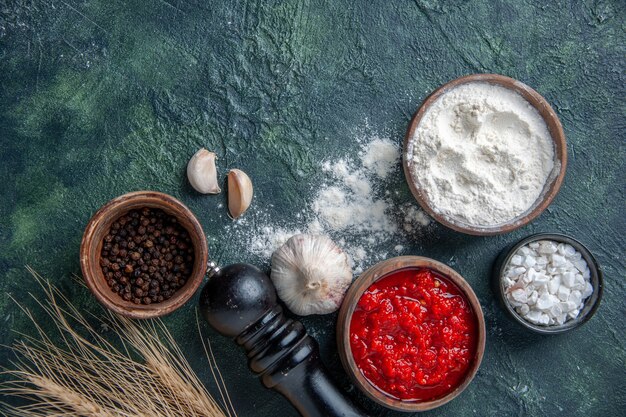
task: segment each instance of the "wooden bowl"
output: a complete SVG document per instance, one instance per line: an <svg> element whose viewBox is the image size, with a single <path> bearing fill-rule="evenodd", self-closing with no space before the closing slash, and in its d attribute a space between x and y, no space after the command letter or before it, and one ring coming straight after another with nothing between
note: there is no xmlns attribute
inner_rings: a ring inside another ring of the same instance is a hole
<svg viewBox="0 0 626 417"><path fill-rule="evenodd" d="M356 386L372 400L390 409L407 412L426 411L440 406L450 401L459 395L469 384L474 377L481 363L485 348L486 335L484 318L479 301L469 284L456 271L444 264L429 258L414 256L402 256L389 259L379 263L370 268L354 281L346 294L339 313L337 328L337 340L340 358L344 368ZM404 401L387 396L365 378L357 366L353 357L350 345L350 323L357 304L364 292L375 282L387 276L391 273L406 269L418 269L425 268L430 269L447 278L458 287L465 296L475 314L477 326L477 343L475 356L462 382L454 389L444 396L433 400L425 401Z"/></svg>
<svg viewBox="0 0 626 417"><path fill-rule="evenodd" d="M506 233L524 226L540 215L552 201L558 192L564 178L567 164L567 152L566 141L562 126L558 117L547 101L533 89L519 81L502 75L494 74L474 74L456 79L445 84L428 96L414 115L410 123L404 140L403 163L405 177L413 195L422 208L431 216L440 223L454 230L471 235L493 235ZM555 156L553 169L538 200L525 212L505 223L493 226L486 226L472 225L456 219L450 219L438 213L431 205L427 195L415 182L410 171L410 161L407 157L409 143L423 117L432 104L438 100L442 95L460 85L477 82L495 84L517 92L536 109L547 125L551 137L554 143Z"/></svg>
<svg viewBox="0 0 626 417"><path fill-rule="evenodd" d="M173 197L163 193L151 191L140 191L126 194L109 201L96 212L90 220L85 230L80 249L80 261L82 273L88 287L100 303L114 312L127 317L142 319L157 317L169 314L181 306L192 297L202 282L206 271L208 254L206 239L200 223L189 209L182 203ZM146 207L160 209L172 216L188 231L194 248L194 262L192 272L185 285L174 293L171 298L160 303L154 303L149 305L137 304L123 299L109 287L101 268L99 261L104 238L114 221L131 210Z"/></svg>

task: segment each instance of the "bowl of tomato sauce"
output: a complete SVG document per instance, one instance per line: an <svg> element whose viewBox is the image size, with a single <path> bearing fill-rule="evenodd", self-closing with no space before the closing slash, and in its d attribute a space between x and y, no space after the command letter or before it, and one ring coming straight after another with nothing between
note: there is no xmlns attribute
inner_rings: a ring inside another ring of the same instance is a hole
<svg viewBox="0 0 626 417"><path fill-rule="evenodd" d="M372 400L390 409L409 412L430 410L451 401L467 387L475 375L481 363L485 346L485 322L478 298L463 277L447 265L429 258L414 256L402 256L380 262L363 273L349 288L339 313L337 329L337 340L342 364L356 386Z"/></svg>

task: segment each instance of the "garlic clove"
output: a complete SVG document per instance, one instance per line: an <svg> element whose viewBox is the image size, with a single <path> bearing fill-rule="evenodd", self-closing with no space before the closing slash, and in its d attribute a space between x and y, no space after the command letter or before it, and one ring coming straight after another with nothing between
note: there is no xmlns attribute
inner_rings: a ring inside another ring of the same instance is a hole
<svg viewBox="0 0 626 417"><path fill-rule="evenodd" d="M291 237L285 244L275 251L272 257L270 277L276 288L279 297L291 311L298 315L325 314L338 310L343 300L345 294L352 280L352 273L347 255L328 237L321 235L300 234Z"/></svg>
<svg viewBox="0 0 626 417"><path fill-rule="evenodd" d="M242 171L238 169L233 169L228 174L227 185L228 183L228 206L230 214L233 219L236 219L246 211L250 205L253 197L253 187L250 178Z"/></svg>
<svg viewBox="0 0 626 417"><path fill-rule="evenodd" d="M192 187L197 191L203 194L217 194L221 192L217 178L217 171L215 163L216 158L216 154L203 148L194 153L187 166L187 173L188 179Z"/></svg>

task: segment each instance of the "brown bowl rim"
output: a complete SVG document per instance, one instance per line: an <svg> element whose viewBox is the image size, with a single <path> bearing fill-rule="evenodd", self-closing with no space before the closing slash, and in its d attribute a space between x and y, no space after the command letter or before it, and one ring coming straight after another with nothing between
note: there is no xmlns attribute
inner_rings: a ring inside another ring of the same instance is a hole
<svg viewBox="0 0 626 417"><path fill-rule="evenodd" d="M343 366L353 382L366 396L381 405L394 410L407 412L424 411L434 409L447 403L458 396L470 383L476 375L484 355L486 339L486 332L484 316L478 298L469 284L458 272L446 265L430 258L418 256L400 256L383 261L371 267L362 274L353 282L347 292L339 312L336 335L339 355ZM365 378L357 367L351 352L349 334L349 325L357 303L366 289L375 282L393 272L414 268L426 268L431 269L451 280L463 293L474 311L477 322L477 341L476 352L472 365L468 371L463 382L452 391L444 396L430 401L415 402L396 400L384 394L375 387Z"/></svg>
<svg viewBox="0 0 626 417"><path fill-rule="evenodd" d="M423 209L438 222L456 231L472 235L485 236L507 233L522 227L534 220L546 209L556 196L563 182L567 165L567 147L565 135L560 120L550 105L544 97L532 88L518 80L499 74L473 74L458 78L444 84L432 92L423 102L413 116L410 122L404 139L402 156L405 178L414 197ZM539 202L535 202L528 211L506 223L493 226L476 226L454 221L438 213L430 206L427 196L416 184L411 175L407 158L408 144L425 113L435 101L445 93L462 84L477 82L496 84L514 91L518 93L535 108L546 123L554 144L555 154L555 161L560 162L559 173L555 176L555 168L551 174L552 179L547 185L548 191L541 194Z"/></svg>
<svg viewBox="0 0 626 417"><path fill-rule="evenodd" d="M80 248L80 262L82 274L87 286L101 304L116 313L133 319L145 319L159 317L170 313L182 306L193 296L202 282L207 269L208 249L205 235L199 222L190 209L177 199L167 194L155 191L135 191L117 197L104 204L90 219L85 229ZM106 282L104 287L97 284L105 280L99 264L99 249L103 236L96 230L109 230L105 223L111 223L132 208L141 206L159 208L176 217L189 232L194 246L194 265L191 275L186 284L173 295L170 299L163 302L146 305L138 305L124 300L109 289Z"/></svg>

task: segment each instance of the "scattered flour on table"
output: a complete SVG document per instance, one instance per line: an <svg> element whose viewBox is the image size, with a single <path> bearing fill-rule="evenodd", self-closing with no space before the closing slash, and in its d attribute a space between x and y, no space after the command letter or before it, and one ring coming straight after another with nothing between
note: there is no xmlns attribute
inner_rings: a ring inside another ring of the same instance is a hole
<svg viewBox="0 0 626 417"><path fill-rule="evenodd" d="M373 171L381 178L386 178L396 165L399 159L398 148L391 142L381 139L373 139L368 145L366 150L361 153L361 159L363 167L368 170Z"/></svg>
<svg viewBox="0 0 626 417"><path fill-rule="evenodd" d="M476 82L455 87L438 98L424 115L408 145L407 154L411 175L427 196L433 209L452 220L473 225L490 226L505 223L524 213L532 207L541 195L552 174L559 171L554 166L554 147L546 124L536 109L518 93L498 85Z"/></svg>
<svg viewBox="0 0 626 417"><path fill-rule="evenodd" d="M288 230L283 228L266 225L261 227L257 234L252 237L251 244L251 250L253 253L261 255L266 258L270 258L275 248L279 247L287 241L292 235L303 233L298 229L292 229Z"/></svg>
<svg viewBox="0 0 626 417"><path fill-rule="evenodd" d="M293 235L303 233L326 234L338 244L350 257L356 274L379 261L402 252L405 246L400 243L418 235L432 221L416 204L409 195L401 199L395 190L402 181L400 177L400 151L398 145L390 140L376 137L369 140L360 140L361 150L356 157L347 156L333 160L326 160L321 163L322 183L310 184L313 197L306 208L289 222L272 221L269 215L261 209L254 210L230 226L230 232L237 238L244 238L251 253L268 262L273 252Z"/></svg>
<svg viewBox="0 0 626 417"><path fill-rule="evenodd" d="M397 225L390 216L389 201L382 198L377 198L373 195L371 182L363 168L353 169L346 160L340 160L334 163L328 162L323 163L323 171L330 174L334 180L332 185L326 185L322 187L312 205L313 210L318 216L322 231L327 229L336 231L349 230L358 234L367 233L370 239L382 238L385 233L394 233L397 229Z"/></svg>

